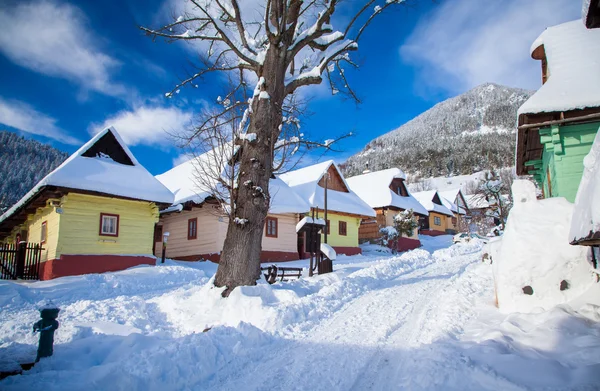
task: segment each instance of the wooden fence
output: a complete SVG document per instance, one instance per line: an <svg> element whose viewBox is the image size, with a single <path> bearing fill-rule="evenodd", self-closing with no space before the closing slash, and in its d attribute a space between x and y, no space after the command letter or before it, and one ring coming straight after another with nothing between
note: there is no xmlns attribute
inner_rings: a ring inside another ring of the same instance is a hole
<svg viewBox="0 0 600 391"><path fill-rule="evenodd" d="M40 244L22 242L18 244L0 244L0 279L6 279L39 280L41 253L43 249Z"/></svg>

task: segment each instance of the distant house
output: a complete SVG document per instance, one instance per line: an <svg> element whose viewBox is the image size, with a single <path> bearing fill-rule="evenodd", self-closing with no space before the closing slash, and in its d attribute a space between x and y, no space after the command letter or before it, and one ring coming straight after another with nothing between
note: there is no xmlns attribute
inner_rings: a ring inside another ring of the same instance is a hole
<svg viewBox="0 0 600 391"><path fill-rule="evenodd" d="M472 194L464 196L469 209L469 211L472 217L476 217L485 216L490 208L490 203L483 194Z"/></svg>
<svg viewBox="0 0 600 391"><path fill-rule="evenodd" d="M564 197L573 203L583 172L583 159L590 150L594 138L600 127L600 29L587 30L580 19L548 28L536 39L531 48L531 54L534 59L541 60L543 84L537 92L521 106L518 112L518 134L516 154L516 163L517 175L532 175L543 190L544 197Z"/></svg>
<svg viewBox="0 0 600 391"><path fill-rule="evenodd" d="M198 176L213 171L215 160L210 158L212 151L189 160L156 177L161 182L175 194L173 205L162 211L155 238L155 253L158 257L162 252L162 236L164 232L169 232L166 252L166 256L173 259L191 261L204 260L219 261L228 228L229 218L223 205L222 195L214 194L214 189L209 188L206 181L198 180ZM295 227L301 216L310 210L309 206L280 179L272 178L269 184L269 192L271 199L269 213L266 219L262 241L261 262L287 261L299 259L296 231Z"/></svg>
<svg viewBox="0 0 600 391"><path fill-rule="evenodd" d="M311 207L311 211L315 211L320 218L324 218L325 198L325 187L327 187L327 243L334 248L338 254L354 255L362 252L359 246L359 229L362 219L376 217L375 211L357 195L351 189L334 161L330 160L284 174L279 177L285 182ZM303 236L298 238L301 253L303 246Z"/></svg>
<svg viewBox="0 0 600 391"><path fill-rule="evenodd" d="M429 214L428 216L419 218L419 233L424 235L435 236L452 233L447 228L449 224L448 221L455 217L451 210L444 206L437 191L432 190L415 193L412 194L422 206L427 210Z"/></svg>
<svg viewBox="0 0 600 391"><path fill-rule="evenodd" d="M460 188L450 190L440 191L438 193L444 206L452 211L454 217L448 220L446 230L449 233L455 234L459 229L464 220L468 214L469 210L465 197Z"/></svg>
<svg viewBox="0 0 600 391"><path fill-rule="evenodd" d="M398 167L385 170L366 173L362 175L347 178L347 182L351 189L376 212L376 217L363 219L359 228L359 238L361 242L377 240L381 238L380 228L394 225L393 218L401 211L412 209L416 217L428 217L428 212L412 195L405 185L406 175ZM404 251L420 247L421 243L418 236L418 229L416 229L411 236L400 238L397 242L397 251Z"/></svg>
<svg viewBox="0 0 600 391"><path fill-rule="evenodd" d="M121 270L135 265L156 263L152 251L154 226L159 217L159 207L172 204L173 194L150 174L135 158L114 128L109 128L97 134L57 168L44 178L16 204L0 217L0 241L6 243L20 241L43 244L40 278L45 280L63 276Z"/></svg>

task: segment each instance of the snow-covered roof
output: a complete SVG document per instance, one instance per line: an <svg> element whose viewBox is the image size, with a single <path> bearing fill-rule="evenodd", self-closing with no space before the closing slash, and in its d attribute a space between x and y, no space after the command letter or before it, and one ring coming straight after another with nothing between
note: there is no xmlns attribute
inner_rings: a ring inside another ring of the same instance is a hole
<svg viewBox="0 0 600 391"><path fill-rule="evenodd" d="M467 204L470 210L471 209L486 209L490 207L490 203L486 200L485 196L481 194L470 194L472 195L467 195L465 196Z"/></svg>
<svg viewBox="0 0 600 391"><path fill-rule="evenodd" d="M406 197L399 195L390 189L390 185L394 179L405 179L406 177L403 171L397 168L393 168L384 170L372 172L348 178L347 182L352 190L364 201L372 208L389 207L395 207L406 210L410 209L419 214L428 215L427 211L412 195L407 189L408 196Z"/></svg>
<svg viewBox="0 0 600 391"><path fill-rule="evenodd" d="M600 140L600 130L596 135L595 140L589 153L584 159L584 171L576 197L569 239L574 242L580 242L584 240L590 240L594 239L600 242Z"/></svg>
<svg viewBox="0 0 600 391"><path fill-rule="evenodd" d="M460 193L462 196L462 192L460 188L457 188L449 190L443 191L438 191L438 194L443 205L445 206L453 212L465 215L467 211L463 208L458 206L455 202Z"/></svg>
<svg viewBox="0 0 600 391"><path fill-rule="evenodd" d="M543 44L546 57L549 77L536 93L519 108L518 114L532 114L544 112L555 112L594 107L600 107L600 46L600 29L588 30L579 19L548 28L535 40L531 48L531 52Z"/></svg>
<svg viewBox="0 0 600 391"><path fill-rule="evenodd" d="M18 202L0 217L0 222L3 221L14 213L31 199L45 186L54 186L77 190L91 191L113 196L170 204L173 202L173 194L139 163L115 129L111 127L102 131L97 134L74 153L58 167L47 175L39 182ZM83 156L89 155L88 151L102 138L110 133L122 149L122 151L130 161L131 165L117 162L106 154L100 152L93 156Z"/></svg>
<svg viewBox="0 0 600 391"><path fill-rule="evenodd" d="M318 184L321 179L327 172L332 165L337 170L344 185L350 191L344 192L328 189L328 210L364 216L376 216L375 211L352 190L344 178L341 172L333 160L327 161L293 171L281 175L280 178L285 182L304 200L312 207L317 208L324 209L324 189Z"/></svg>
<svg viewBox="0 0 600 391"><path fill-rule="evenodd" d="M201 172L205 172L210 173L212 177L216 172L216 168L217 162L224 159L214 159L214 150L212 150L178 165L166 172L155 177L174 193L175 197L173 204L176 205L190 201L197 204L201 204L209 197L214 195L207 181L200 181L197 179ZM284 182L278 178L270 179L269 186L269 193L271 198L270 213L278 214L285 213L304 213L310 211L310 206L300 197Z"/></svg>
<svg viewBox="0 0 600 391"><path fill-rule="evenodd" d="M437 195L439 196L435 190L431 190L429 191L425 191L412 194L416 199L427 211L431 212L435 212L449 216L453 216L452 211L445 206L433 202L434 197Z"/></svg>

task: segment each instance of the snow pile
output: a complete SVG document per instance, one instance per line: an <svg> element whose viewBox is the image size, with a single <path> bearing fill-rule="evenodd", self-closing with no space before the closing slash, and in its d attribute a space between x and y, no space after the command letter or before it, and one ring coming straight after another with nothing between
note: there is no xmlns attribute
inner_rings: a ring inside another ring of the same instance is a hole
<svg viewBox="0 0 600 391"><path fill-rule="evenodd" d="M347 179L347 183L354 192L372 208L387 207L395 207L406 210L411 209L416 213L423 215L428 215L427 211L412 195L407 189L408 196L402 196L391 190L390 185L394 179L406 179L406 175L398 168L392 168L390 169L367 173L362 175L355 176Z"/></svg>
<svg viewBox="0 0 600 391"><path fill-rule="evenodd" d="M543 45L547 61L549 77L536 93L519 108L518 115L545 112L556 112L593 107L600 107L600 92L598 88L600 82L600 29L587 30L580 20L576 20L548 28L535 40L531 47L531 52Z"/></svg>
<svg viewBox="0 0 600 391"><path fill-rule="evenodd" d="M258 285L234 290L228 299L221 298L221 290L212 286L215 264L171 262L159 267L140 267L121 272L62 278L46 282L22 283L0 281L0 359L28 349L34 356L36 341L29 330L37 318L37 303L51 298L61 309L54 354L20 376L13 376L0 381L1 390L44 389L52 390L81 389L166 390L185 389L224 390L362 389L453 390L596 389L598 378L600 335L600 284L581 298L596 298L598 302L573 302L536 316L521 314L502 315L494 306L491 267L481 262L481 241L451 246L451 235L423 239L424 247L398 256L366 251L364 255L337 258L332 273L303 279L270 285L261 280ZM287 263L307 267L308 260Z"/></svg>
<svg viewBox="0 0 600 391"><path fill-rule="evenodd" d="M300 232L305 225L308 224L315 224L317 225L326 226L326 223L324 219L320 218L313 218L308 216L304 216L296 225L296 232Z"/></svg>
<svg viewBox="0 0 600 391"><path fill-rule="evenodd" d="M502 312L535 312L548 309L578 296L590 288L593 282L587 257L587 248L569 245L568 233L574 206L562 197L537 201L534 183L524 180L515 180L512 190L515 203L509 215L505 232L493 260L493 264L498 305Z"/></svg>
<svg viewBox="0 0 600 391"><path fill-rule="evenodd" d="M596 240L600 240L600 140L600 129L596 135L595 140L589 153L583 160L584 170L576 198L575 203L575 208L570 232L569 239L576 242L586 238L591 239L595 234Z"/></svg>
<svg viewBox="0 0 600 391"><path fill-rule="evenodd" d="M336 259L337 255L335 250L329 244L325 243L321 243L320 246L320 250L328 259L332 260L332 261Z"/></svg>

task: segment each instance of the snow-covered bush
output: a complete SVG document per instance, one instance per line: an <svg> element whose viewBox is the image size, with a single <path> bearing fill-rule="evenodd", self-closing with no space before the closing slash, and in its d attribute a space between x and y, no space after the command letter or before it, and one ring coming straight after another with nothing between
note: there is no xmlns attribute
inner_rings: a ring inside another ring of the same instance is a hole
<svg viewBox="0 0 600 391"><path fill-rule="evenodd" d="M418 228L418 223L417 219L414 215L414 211L412 209L408 209L400 212L394 217L394 226L397 231L400 237L405 236L411 236L416 228Z"/></svg>
<svg viewBox="0 0 600 391"><path fill-rule="evenodd" d="M388 226L380 229L380 233L382 234L382 243L387 246L390 242L394 241L400 237L407 236L412 236L413 232L418 226L418 222L412 209L408 209L400 212L393 217L394 226Z"/></svg>
<svg viewBox="0 0 600 391"><path fill-rule="evenodd" d="M569 231L574 205L561 197L537 200L535 184L525 180L515 180L512 187L514 203L508 219L503 237L493 255L493 266L498 306L502 312L535 312L541 309L547 310L558 304L563 303L580 295L590 288L593 283L590 264L587 260L588 248L569 245Z"/></svg>

